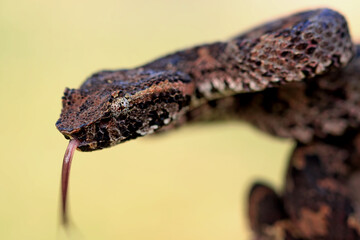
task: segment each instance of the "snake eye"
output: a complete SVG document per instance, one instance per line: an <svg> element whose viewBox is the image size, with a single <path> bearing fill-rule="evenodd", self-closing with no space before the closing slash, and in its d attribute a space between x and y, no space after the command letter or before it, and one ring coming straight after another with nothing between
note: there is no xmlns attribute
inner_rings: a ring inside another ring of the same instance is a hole
<svg viewBox="0 0 360 240"><path fill-rule="evenodd" d="M115 117L117 117L121 114L119 113L125 113L127 112L130 105L130 102L128 98L124 97L120 97L115 99L114 99L111 104L110 108L112 113Z"/></svg>

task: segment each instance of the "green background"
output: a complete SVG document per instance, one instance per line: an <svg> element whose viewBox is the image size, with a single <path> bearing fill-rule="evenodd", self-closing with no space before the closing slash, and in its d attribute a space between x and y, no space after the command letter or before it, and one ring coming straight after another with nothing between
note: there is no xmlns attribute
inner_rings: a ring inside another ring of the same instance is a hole
<svg viewBox="0 0 360 240"><path fill-rule="evenodd" d="M304 9L326 6L339 10L347 17L355 40L360 38L359 15L360 1L354 0L251 1L231 0L214 1L196 0L173 1L169 0L142 1L120 0L87 1L83 0L0 0L0 218L0 239L77 239L170 240L194 240L245 239L249 236L246 219L246 202L247 192L252 182L258 179L270 182L280 190L288 155L292 146L292 141L271 138L242 123L234 122L188 126L161 136L139 139L108 149L91 153L75 152L70 183L70 210L74 224L68 236L59 225L60 174L63 154L68 143L54 126L61 109L61 97L65 87L77 88L88 75L101 69L130 68L144 63L169 52L201 43L224 40L265 21Z"/></svg>

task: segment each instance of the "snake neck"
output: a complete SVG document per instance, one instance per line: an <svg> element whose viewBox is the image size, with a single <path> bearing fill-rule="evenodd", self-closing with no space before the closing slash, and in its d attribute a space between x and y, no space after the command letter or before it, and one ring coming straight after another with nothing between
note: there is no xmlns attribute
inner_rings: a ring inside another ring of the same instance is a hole
<svg viewBox="0 0 360 240"><path fill-rule="evenodd" d="M216 99L220 97L227 96L225 93L227 83L226 79L230 79L228 68L229 68L229 63L221 60L224 58L224 51L227 45L226 43L220 42L215 42L217 43L203 45L174 53L154 61L141 68L161 71L166 70L164 71L182 72L188 75L191 79L195 86L194 91L194 105L198 106L200 102Z"/></svg>

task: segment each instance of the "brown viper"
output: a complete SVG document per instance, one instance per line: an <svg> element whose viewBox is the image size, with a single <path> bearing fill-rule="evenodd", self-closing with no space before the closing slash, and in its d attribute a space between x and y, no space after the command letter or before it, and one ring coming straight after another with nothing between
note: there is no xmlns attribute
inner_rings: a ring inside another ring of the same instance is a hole
<svg viewBox="0 0 360 240"><path fill-rule="evenodd" d="M109 147L125 141L156 132L166 131L190 122L236 118L250 122L262 130L276 136L293 138L297 142L297 146L291 158L284 191L279 197L270 187L260 183L254 185L249 196L249 218L256 239L360 239L360 192L355 191L360 178L357 168L360 164L360 53L353 44L344 17L331 9L319 9L300 13L265 24L228 41L202 45L174 53L134 69L97 72L89 77L79 89L65 89L62 113L56 124L58 129L70 142L64 158L62 181L63 219L66 223L66 199L69 170L74 150L91 151Z"/></svg>

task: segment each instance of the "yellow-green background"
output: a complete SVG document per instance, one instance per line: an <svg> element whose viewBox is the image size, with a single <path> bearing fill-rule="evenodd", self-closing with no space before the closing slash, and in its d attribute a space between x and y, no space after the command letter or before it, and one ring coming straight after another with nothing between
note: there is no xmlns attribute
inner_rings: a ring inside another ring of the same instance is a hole
<svg viewBox="0 0 360 240"><path fill-rule="evenodd" d="M354 39L360 39L360 0L309 0L259 1L223 0L219 1L201 0L140 0L104 0L98 1L76 0L0 0L0 229L0 239L63 239L67 237L59 225L59 181L61 164L67 142L54 126L60 113L62 93L65 87L78 87L89 74L101 69L133 67L169 52L196 44L225 39L261 22L296 11L321 6L327 6L340 10L349 20ZM162 136L139 139L106 150L90 153L76 152L71 175L70 194L71 215L76 226L69 232L72 239L108 239L137 240L143 239L170 240L193 240L246 239L248 235L245 204L247 191L252 181L259 179L271 182L280 190L287 157L292 145L290 141L278 140L265 136L241 123L208 124L186 127Z"/></svg>

